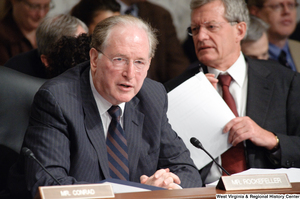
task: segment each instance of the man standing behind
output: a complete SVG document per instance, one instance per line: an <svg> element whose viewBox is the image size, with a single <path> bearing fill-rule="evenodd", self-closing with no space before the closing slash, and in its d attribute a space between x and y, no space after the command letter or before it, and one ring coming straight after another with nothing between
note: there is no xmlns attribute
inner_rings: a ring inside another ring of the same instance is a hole
<svg viewBox="0 0 300 199"><path fill-rule="evenodd" d="M165 85L167 90L171 90L179 84L196 74L201 70L205 72L207 77L212 83L236 116L223 127L223 133L229 132L228 142L234 146L221 155L221 163L229 173L237 173L249 168L300 167L300 103L300 78L297 73L280 65L276 61L257 60L246 57L242 54L240 44L246 33L249 16L244 0L192 0L190 5L192 10L189 33L193 38L195 45L195 49L200 65L187 71L183 74ZM222 175L220 171L210 164L208 169L203 169L201 175L207 182L216 180Z"/></svg>
<svg viewBox="0 0 300 199"><path fill-rule="evenodd" d="M254 15L260 18L270 25L270 27L268 30L269 48L269 52L270 58L279 61L283 65L295 71L300 71L300 58L299 54L300 48L300 43L297 41L287 39L294 31L296 26L297 20L297 9L298 4L296 0L248 0L248 6L250 14Z"/></svg>
<svg viewBox="0 0 300 199"><path fill-rule="evenodd" d="M36 94L31 111L30 123L24 139L24 146L30 148L43 165L59 180L61 184L94 183L112 177L172 189L183 187L198 187L202 185L200 176L191 159L190 154L183 142L172 129L167 118L167 96L163 85L147 78L147 72L157 44L156 36L150 26L138 18L130 16L114 16L104 20L96 26L92 36L90 55L90 61L81 64L69 70L63 74L45 83ZM28 187L34 197L39 186L57 184L33 160L26 158L25 167Z"/></svg>

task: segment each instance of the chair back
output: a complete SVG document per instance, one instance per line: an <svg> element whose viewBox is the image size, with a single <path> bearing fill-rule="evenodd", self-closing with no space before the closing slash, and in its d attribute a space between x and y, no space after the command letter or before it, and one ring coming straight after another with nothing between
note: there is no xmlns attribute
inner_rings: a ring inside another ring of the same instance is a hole
<svg viewBox="0 0 300 199"><path fill-rule="evenodd" d="M8 171L12 164L17 161L21 148L23 141L24 136L28 125L30 110L31 105L35 94L39 88L46 80L27 75L6 67L0 65L0 191L6 186Z"/></svg>

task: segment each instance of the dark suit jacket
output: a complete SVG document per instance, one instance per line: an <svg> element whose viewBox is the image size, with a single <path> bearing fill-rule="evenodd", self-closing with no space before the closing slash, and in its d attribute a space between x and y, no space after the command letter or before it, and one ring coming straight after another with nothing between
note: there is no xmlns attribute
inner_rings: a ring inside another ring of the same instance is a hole
<svg viewBox="0 0 300 199"><path fill-rule="evenodd" d="M13 69L31 76L42 78L47 78L45 67L40 58L40 56L37 49L34 49L27 52L19 54L13 57L7 61L4 65L5 66Z"/></svg>
<svg viewBox="0 0 300 199"><path fill-rule="evenodd" d="M273 162L272 154L264 148L256 146L247 139L246 146L246 151L247 167L252 168L300 167L300 83L300 79L299 74L283 67L274 61L255 60L250 58L246 58L249 67L248 72L248 87L247 96L246 115L256 122L261 127L276 134L280 140L281 154L281 161L278 165ZM170 91L183 82L194 75L199 72L199 62L196 63L180 76L165 84L167 91ZM203 71L207 72L207 69Z"/></svg>
<svg viewBox="0 0 300 199"><path fill-rule="evenodd" d="M189 66L189 62L183 51L174 26L172 18L169 12L165 9L160 6L153 4L149 2L139 2L137 4L139 11L138 13L139 17L151 24L151 26L158 30L157 34L159 42L154 58L152 59L150 68L148 72L148 77L159 82L164 83L171 79L176 77L182 73Z"/></svg>
<svg viewBox="0 0 300 199"><path fill-rule="evenodd" d="M43 85L37 93L34 100L30 119L30 123L24 139L24 146L30 148L36 156L62 184L70 184L87 182L92 183L109 178L109 172L106 145L102 124L95 100L92 93L89 80L89 62L85 62L71 69L62 75L50 80ZM139 182L140 176L144 174L150 176L158 169L167 167L181 178L181 187L198 187L202 185L200 176L190 157L190 153L183 142L171 128L166 115L167 107L167 96L163 85L146 78L139 93L129 102L125 104L124 119L124 129L127 135L129 163L130 181ZM51 185L56 183L34 162L28 158L25 162L26 168L27 183L33 195L41 185Z"/></svg>

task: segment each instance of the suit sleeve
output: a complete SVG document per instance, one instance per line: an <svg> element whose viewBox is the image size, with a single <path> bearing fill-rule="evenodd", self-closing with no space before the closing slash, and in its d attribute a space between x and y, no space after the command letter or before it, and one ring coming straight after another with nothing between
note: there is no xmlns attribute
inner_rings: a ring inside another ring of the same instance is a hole
<svg viewBox="0 0 300 199"><path fill-rule="evenodd" d="M70 167L70 148L71 148L69 139L70 137L66 121L58 103L53 95L47 90L42 89L37 92L32 106L28 129L25 136L23 145L32 150L36 157L55 178L59 180L61 184L73 184L77 183L75 179L68 175ZM34 161L30 158L25 158L25 171L27 186L34 197L39 186L57 185L55 181Z"/></svg>
<svg viewBox="0 0 300 199"><path fill-rule="evenodd" d="M287 123L287 134L282 134L278 133L277 135L280 141L281 155L281 167L300 167L300 111L300 74L296 72L289 89L289 92L287 102L287 111L286 115Z"/></svg>

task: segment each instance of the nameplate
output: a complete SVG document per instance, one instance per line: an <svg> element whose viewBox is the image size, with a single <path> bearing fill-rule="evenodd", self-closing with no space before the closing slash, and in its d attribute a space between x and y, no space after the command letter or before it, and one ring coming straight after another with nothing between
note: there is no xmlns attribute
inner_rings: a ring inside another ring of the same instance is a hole
<svg viewBox="0 0 300 199"><path fill-rule="evenodd" d="M114 193L111 184L83 184L79 185L71 185L49 186L43 186L39 187L40 197L43 199L73 199L84 198L88 199L99 198L114 198Z"/></svg>
<svg viewBox="0 0 300 199"><path fill-rule="evenodd" d="M222 176L219 181L216 188L227 191L230 190L241 190L262 189L271 189L286 188L290 188L292 187L286 174L285 173L282 173L278 174L266 174L244 175Z"/></svg>

